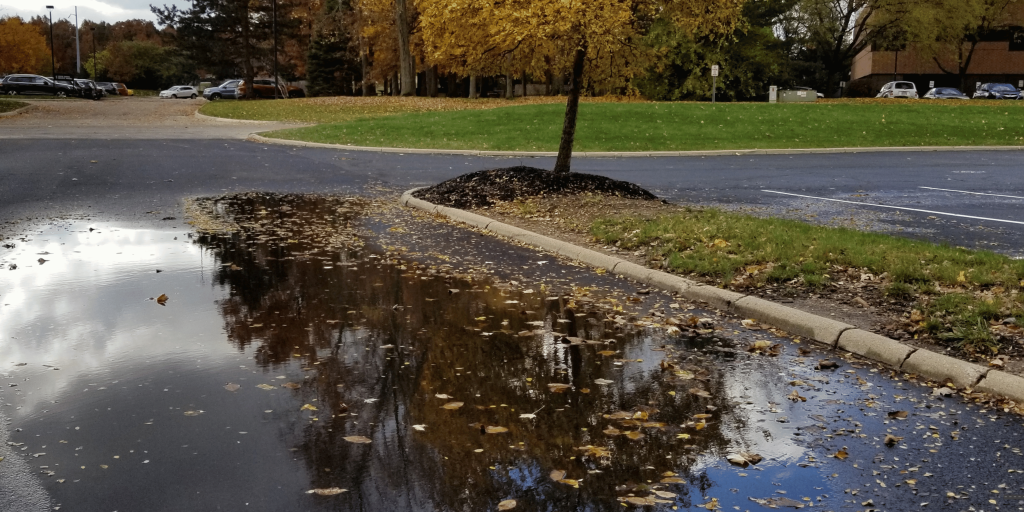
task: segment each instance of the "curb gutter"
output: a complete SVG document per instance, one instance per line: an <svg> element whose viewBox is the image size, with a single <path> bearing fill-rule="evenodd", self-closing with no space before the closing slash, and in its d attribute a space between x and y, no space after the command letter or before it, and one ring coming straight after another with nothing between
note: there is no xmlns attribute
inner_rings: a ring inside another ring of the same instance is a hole
<svg viewBox="0 0 1024 512"><path fill-rule="evenodd" d="M1000 396L1024 405L1024 378L929 351L908 346L891 339L843 323L751 296L699 283L677 276L645 267L611 256L499 222L484 216L458 209L436 205L412 196L413 188L402 195L400 201L402 205L437 214L553 253L653 287L676 293L687 299L706 303L718 309L775 326L785 331L883 364L904 373L914 373L940 383L952 382L958 389L966 388Z"/></svg>
<svg viewBox="0 0 1024 512"><path fill-rule="evenodd" d="M596 158L682 157L815 154L869 153L882 152L920 152L983 151L1024 151L1024 146L923 146L921 147L867 147L845 148L770 149L709 150L705 151L661 151L639 152L573 152L573 157ZM256 133L251 133L245 140L258 143L369 152L411 154L505 157L556 157L558 152L494 151L379 147L371 147L321 143L264 137ZM215 118L196 113L195 115L214 119L239 122L258 123L269 123L273 121L249 121Z"/></svg>
<svg viewBox="0 0 1024 512"><path fill-rule="evenodd" d="M270 125L271 124L293 124L296 126L307 126L301 123L292 123L280 121L250 120L225 118L205 115L198 112L198 109L193 115L193 117L204 120L240 124ZM275 139L266 139L270 141Z"/></svg>

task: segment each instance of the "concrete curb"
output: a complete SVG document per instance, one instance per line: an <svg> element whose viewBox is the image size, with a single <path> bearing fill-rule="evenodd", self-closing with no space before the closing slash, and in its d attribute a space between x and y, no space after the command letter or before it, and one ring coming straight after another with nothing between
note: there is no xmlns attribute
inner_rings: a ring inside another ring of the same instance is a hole
<svg viewBox="0 0 1024 512"><path fill-rule="evenodd" d="M306 124L277 121L245 120L225 118L205 115L198 112L198 109L193 115L194 118L212 121L223 122L238 124L262 125L285 124L299 126L309 126ZM269 141L277 139L266 139Z"/></svg>
<svg viewBox="0 0 1024 512"><path fill-rule="evenodd" d="M698 157L721 156L767 155L824 154L891 152L937 152L960 151L1024 151L1024 146L923 146L921 147L874 147L840 148L778 149L756 149L693 151L610 152L573 152L573 157L592 158L637 158L660 157ZM369 152L435 155L449 155L499 157L556 157L558 152L496 151L371 147L309 142L265 137L256 133L248 135L247 140L259 143ZM253 121L233 120L203 116L228 121L259 123L270 123L273 121Z"/></svg>
<svg viewBox="0 0 1024 512"><path fill-rule="evenodd" d="M9 112L0 113L0 118L4 117L13 116L21 113L33 108L36 105L30 104L25 106ZM13 101L18 101L17 99Z"/></svg>
<svg viewBox="0 0 1024 512"><path fill-rule="evenodd" d="M775 326L790 333L881 363L905 373L914 373L940 383L952 382L958 389L972 389L1012 400L1024 405L1024 378L925 350L905 345L891 339L830 319L747 295L706 285L542 235L463 210L436 205L412 196L416 188L402 194L400 201L402 205L439 215L525 243L641 283L676 293L687 299L706 303L715 308Z"/></svg>

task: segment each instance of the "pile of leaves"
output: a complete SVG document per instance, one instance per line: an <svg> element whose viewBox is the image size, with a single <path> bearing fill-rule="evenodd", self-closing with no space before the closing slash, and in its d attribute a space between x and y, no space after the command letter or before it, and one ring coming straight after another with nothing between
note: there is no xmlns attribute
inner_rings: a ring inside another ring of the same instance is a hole
<svg viewBox="0 0 1024 512"><path fill-rule="evenodd" d="M437 204L459 208L474 208L492 205L496 202L511 201L521 198L540 196L595 194L636 199L653 200L658 199L655 195L634 184L601 176L579 173L557 173L533 167L517 166L508 168L479 171L463 175L412 193L415 197Z"/></svg>

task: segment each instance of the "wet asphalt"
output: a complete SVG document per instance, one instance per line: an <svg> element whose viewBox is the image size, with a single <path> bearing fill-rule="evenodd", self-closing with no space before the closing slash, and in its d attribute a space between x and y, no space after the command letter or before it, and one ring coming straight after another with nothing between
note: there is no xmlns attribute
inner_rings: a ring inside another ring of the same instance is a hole
<svg viewBox="0 0 1024 512"><path fill-rule="evenodd" d="M699 158L575 159L573 169L632 181L669 200L709 204L766 215L782 215L827 224L849 226L1018 255L1024 251L1024 180L1019 179L1022 153L1015 151L975 152L875 153L815 155L729 156ZM11 219L70 212L124 216L172 209L185 196L248 190L287 192L360 192L383 187L398 190L428 185L471 171L510 165L553 166L552 158L493 158L354 152L257 144L238 140L191 140L3 139L0 150L0 219Z"/></svg>

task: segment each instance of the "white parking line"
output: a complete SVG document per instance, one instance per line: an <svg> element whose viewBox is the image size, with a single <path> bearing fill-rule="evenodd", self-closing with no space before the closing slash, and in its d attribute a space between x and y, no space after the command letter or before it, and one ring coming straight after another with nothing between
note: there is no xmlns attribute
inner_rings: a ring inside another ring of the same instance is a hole
<svg viewBox="0 0 1024 512"><path fill-rule="evenodd" d="M973 192L960 190L939 188L923 186L919 186L919 188L933 190L943 191L954 192L977 195L981 195L999 197L1011 198L1020 199L1024 199L1024 197L1018 196L996 194Z"/></svg>
<svg viewBox="0 0 1024 512"><path fill-rule="evenodd" d="M894 209L919 212L940 215L981 220L1024 225L1024 222L1011 220L990 218L927 210L903 207L869 203L827 198L763 189L762 192L772 193L792 196L813 199L853 204L863 206L869 206Z"/></svg>

